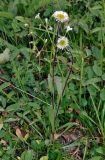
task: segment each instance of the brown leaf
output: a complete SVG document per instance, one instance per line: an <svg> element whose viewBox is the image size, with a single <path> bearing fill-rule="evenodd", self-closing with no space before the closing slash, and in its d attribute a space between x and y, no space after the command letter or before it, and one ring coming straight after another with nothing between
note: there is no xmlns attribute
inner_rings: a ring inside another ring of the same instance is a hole
<svg viewBox="0 0 105 160"><path fill-rule="evenodd" d="M3 127L3 121L1 117L0 120L0 131Z"/></svg>
<svg viewBox="0 0 105 160"><path fill-rule="evenodd" d="M23 138L21 130L18 128L16 130L16 134L21 141L24 141L24 138Z"/></svg>
<svg viewBox="0 0 105 160"><path fill-rule="evenodd" d="M5 140L1 139L0 144L3 144L5 147L7 144L7 142Z"/></svg>

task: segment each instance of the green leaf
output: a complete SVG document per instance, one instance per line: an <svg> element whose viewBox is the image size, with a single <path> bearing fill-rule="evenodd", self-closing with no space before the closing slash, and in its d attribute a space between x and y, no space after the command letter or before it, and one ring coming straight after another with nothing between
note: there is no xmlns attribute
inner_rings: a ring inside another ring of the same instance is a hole
<svg viewBox="0 0 105 160"><path fill-rule="evenodd" d="M96 124L96 122L88 115L86 111L81 111L80 113L80 117L84 120L89 122L90 121L94 124Z"/></svg>
<svg viewBox="0 0 105 160"><path fill-rule="evenodd" d="M0 101L2 104L3 108L5 108L6 107L7 99L2 96L0 96Z"/></svg>
<svg viewBox="0 0 105 160"><path fill-rule="evenodd" d="M62 98L63 85L62 82L61 77L55 76L55 82L58 94L59 98Z"/></svg>
<svg viewBox="0 0 105 160"><path fill-rule="evenodd" d="M90 79L94 77L94 71L93 71L91 66L87 66L86 69L85 67L86 73L88 77L88 79Z"/></svg>
<svg viewBox="0 0 105 160"><path fill-rule="evenodd" d="M26 151L24 151L21 156L21 160L33 160L33 152L30 150Z"/></svg>
<svg viewBox="0 0 105 160"><path fill-rule="evenodd" d="M17 119L15 118L8 118L3 121L8 123L17 121Z"/></svg>
<svg viewBox="0 0 105 160"><path fill-rule="evenodd" d="M101 81L101 78L92 78L88 80L84 82L83 81L83 86L88 86L86 85L94 84Z"/></svg>
<svg viewBox="0 0 105 160"><path fill-rule="evenodd" d="M102 79L105 80L105 72L102 76Z"/></svg>
<svg viewBox="0 0 105 160"><path fill-rule="evenodd" d="M80 26L87 34L89 30L87 23L86 25L86 21L82 20L80 20L79 23Z"/></svg>
<svg viewBox="0 0 105 160"><path fill-rule="evenodd" d="M104 155L105 153L105 148L103 147L98 147L97 149L96 147L96 152L101 155Z"/></svg>
<svg viewBox="0 0 105 160"><path fill-rule="evenodd" d="M29 54L31 51L31 49L24 47L19 49L21 50L20 51L23 55L24 53L25 58L28 60L30 60L30 54Z"/></svg>
<svg viewBox="0 0 105 160"><path fill-rule="evenodd" d="M87 104L87 100L83 98L81 100L82 106L84 106L84 108Z"/></svg>
<svg viewBox="0 0 105 160"><path fill-rule="evenodd" d="M49 73L48 78L48 84L50 92L52 93L54 89L53 86L52 82L53 83L52 81L52 78Z"/></svg>
<svg viewBox="0 0 105 160"><path fill-rule="evenodd" d="M95 28L90 32L93 33L97 32L102 31L100 32L104 31L105 31L105 27L97 27Z"/></svg>
<svg viewBox="0 0 105 160"><path fill-rule="evenodd" d="M0 15L0 17L11 19L13 18L13 14L9 12L2 12L1 10Z"/></svg>
<svg viewBox="0 0 105 160"><path fill-rule="evenodd" d="M88 87L87 85L87 89L90 94L90 95L95 96L96 96L97 92L97 90L93 85L89 85Z"/></svg>
<svg viewBox="0 0 105 160"><path fill-rule="evenodd" d="M92 51L93 57L94 55L96 59L100 59L101 57L101 52L99 48L95 46L92 46ZM95 62L96 64L96 61Z"/></svg>
<svg viewBox="0 0 105 160"><path fill-rule="evenodd" d="M40 107L38 103L34 102L29 102L28 105L31 109L33 108L37 110L38 109L40 109Z"/></svg>
<svg viewBox="0 0 105 160"><path fill-rule="evenodd" d="M48 160L48 156L44 156L39 159L41 160Z"/></svg>
<svg viewBox="0 0 105 160"><path fill-rule="evenodd" d="M19 103L14 103L16 104L12 104L6 108L6 110L7 112L16 111L20 109L20 107Z"/></svg>
<svg viewBox="0 0 105 160"><path fill-rule="evenodd" d="M59 135L62 135L63 134L71 128L79 125L76 125L78 124L71 122L69 122L67 123L57 129L59 130L63 130L63 132Z"/></svg>
<svg viewBox="0 0 105 160"><path fill-rule="evenodd" d="M86 48L85 50L88 57L89 56L92 54L90 49Z"/></svg>
<svg viewBox="0 0 105 160"><path fill-rule="evenodd" d="M98 63L94 63L93 70L97 76L101 76L102 75L102 71L101 68L96 64Z"/></svg>
<svg viewBox="0 0 105 160"><path fill-rule="evenodd" d="M103 160L101 156L96 156L90 159L88 160Z"/></svg>
<svg viewBox="0 0 105 160"><path fill-rule="evenodd" d="M94 6L89 10L97 10L102 9L102 5L98 4Z"/></svg>
<svg viewBox="0 0 105 160"><path fill-rule="evenodd" d="M21 29L19 25L18 24L17 20L15 19L13 19L12 23L12 27L15 33L17 33L21 31Z"/></svg>
<svg viewBox="0 0 105 160"><path fill-rule="evenodd" d="M15 19L21 22L26 23L26 21L24 17L20 16L16 16Z"/></svg>
<svg viewBox="0 0 105 160"><path fill-rule="evenodd" d="M105 101L105 88L103 89L102 89L100 93L100 97L102 101Z"/></svg>
<svg viewBox="0 0 105 160"><path fill-rule="evenodd" d="M9 84L11 83L6 82L1 85L0 86L0 91L1 91L11 85Z"/></svg>

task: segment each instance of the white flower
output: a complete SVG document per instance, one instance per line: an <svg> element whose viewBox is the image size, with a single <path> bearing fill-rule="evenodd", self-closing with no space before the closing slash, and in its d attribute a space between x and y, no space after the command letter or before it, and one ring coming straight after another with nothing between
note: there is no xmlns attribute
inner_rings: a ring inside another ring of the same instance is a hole
<svg viewBox="0 0 105 160"><path fill-rule="evenodd" d="M62 11L55 11L53 15L53 17L57 20L55 21L62 22L63 23L68 21L69 19L69 17L67 13Z"/></svg>
<svg viewBox="0 0 105 160"><path fill-rule="evenodd" d="M40 19L40 13L38 13L35 17L35 19Z"/></svg>
<svg viewBox="0 0 105 160"><path fill-rule="evenodd" d="M33 35L33 34L32 30L31 32L29 32L28 36Z"/></svg>
<svg viewBox="0 0 105 160"><path fill-rule="evenodd" d="M57 41L57 48L62 49L62 50L70 45L69 44L69 43L67 38L63 36L64 37L60 37Z"/></svg>
<svg viewBox="0 0 105 160"><path fill-rule="evenodd" d="M32 31L28 34L32 35L34 33Z"/></svg>
<svg viewBox="0 0 105 160"><path fill-rule="evenodd" d="M53 27L49 26L51 27L47 28L51 31L53 30Z"/></svg>
<svg viewBox="0 0 105 160"><path fill-rule="evenodd" d="M72 31L74 29L69 26L64 27L66 28L66 32Z"/></svg>
<svg viewBox="0 0 105 160"><path fill-rule="evenodd" d="M48 23L48 18L45 18L45 21L47 25Z"/></svg>
<svg viewBox="0 0 105 160"><path fill-rule="evenodd" d="M47 41L49 40L45 39L45 43L47 43Z"/></svg>
<svg viewBox="0 0 105 160"><path fill-rule="evenodd" d="M37 55L35 56L38 57L39 57L41 53L41 51L38 51Z"/></svg>
<svg viewBox="0 0 105 160"><path fill-rule="evenodd" d="M33 44L33 41L30 41L29 44Z"/></svg>
<svg viewBox="0 0 105 160"><path fill-rule="evenodd" d="M39 24L39 28L41 29L41 26L43 25Z"/></svg>
<svg viewBox="0 0 105 160"><path fill-rule="evenodd" d="M19 160L21 159L18 155L17 158Z"/></svg>
<svg viewBox="0 0 105 160"><path fill-rule="evenodd" d="M26 23L23 25L26 27L30 26Z"/></svg>

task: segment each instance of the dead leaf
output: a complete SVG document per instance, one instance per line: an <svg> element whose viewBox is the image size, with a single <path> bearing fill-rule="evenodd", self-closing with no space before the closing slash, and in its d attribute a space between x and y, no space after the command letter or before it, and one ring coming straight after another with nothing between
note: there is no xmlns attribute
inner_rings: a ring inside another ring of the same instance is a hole
<svg viewBox="0 0 105 160"><path fill-rule="evenodd" d="M10 53L9 55L10 51L10 50L11 49L7 48L3 51L4 52L0 54L0 64L3 64L9 61L10 57Z"/></svg>
<svg viewBox="0 0 105 160"><path fill-rule="evenodd" d="M3 127L3 121L1 117L0 120L0 131Z"/></svg>
<svg viewBox="0 0 105 160"><path fill-rule="evenodd" d="M7 144L7 142L5 140L1 139L0 144L3 144L5 147Z"/></svg>
<svg viewBox="0 0 105 160"><path fill-rule="evenodd" d="M56 133L54 135L54 140L57 140L61 135Z"/></svg>
<svg viewBox="0 0 105 160"><path fill-rule="evenodd" d="M21 141L24 141L24 138L23 138L21 130L18 128L16 130L16 134Z"/></svg>

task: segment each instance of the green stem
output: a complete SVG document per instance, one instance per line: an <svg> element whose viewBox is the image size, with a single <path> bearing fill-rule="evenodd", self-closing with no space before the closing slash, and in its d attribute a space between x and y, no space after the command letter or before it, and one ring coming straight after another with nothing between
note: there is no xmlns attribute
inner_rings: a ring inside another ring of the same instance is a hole
<svg viewBox="0 0 105 160"><path fill-rule="evenodd" d="M85 148L83 158L83 160L85 160L87 151L88 145L88 141L86 137L86 139Z"/></svg>
<svg viewBox="0 0 105 160"><path fill-rule="evenodd" d="M92 96L90 95L94 109L94 110L96 114L97 119L99 123L100 128L103 138L103 142L105 140L105 136L103 127L101 122L97 108L95 104Z"/></svg>
<svg viewBox="0 0 105 160"><path fill-rule="evenodd" d="M84 61L84 58L82 56L81 69L80 78L80 82L79 95L79 102L81 105L81 98L82 90L82 86L83 74Z"/></svg>
<svg viewBox="0 0 105 160"><path fill-rule="evenodd" d="M66 78L64 86L62 92L62 96L60 97L63 97L67 84L72 70L70 67L69 72L67 78ZM61 98L60 98L58 103L57 110L55 117L55 121L56 120L60 107L61 102Z"/></svg>
<svg viewBox="0 0 105 160"><path fill-rule="evenodd" d="M81 64L80 77L80 81L79 94L79 102L81 106L81 99L82 89L82 85L83 75L83 71L84 61L83 52L81 55ZM82 31L80 31L80 51L82 51L82 37L83 39L82 35Z"/></svg>

